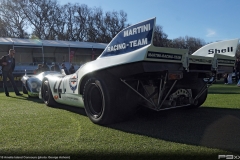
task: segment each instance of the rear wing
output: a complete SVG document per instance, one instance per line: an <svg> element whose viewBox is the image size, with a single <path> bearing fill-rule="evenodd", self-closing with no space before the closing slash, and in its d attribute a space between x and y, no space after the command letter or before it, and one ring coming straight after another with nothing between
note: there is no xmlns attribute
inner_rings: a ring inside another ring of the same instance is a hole
<svg viewBox="0 0 240 160"><path fill-rule="evenodd" d="M172 48L156 47L152 45L148 48L148 51L145 57L145 60L150 61L166 62L175 63L182 63L183 68L184 68L189 71L200 70L214 70L219 72L222 70L231 70L235 63L237 47L239 42L239 39L232 39L234 40L229 40L212 43L209 44L202 47L195 52L191 55L188 54L188 50L186 49L176 49ZM208 65L211 68L207 67L204 67Z"/></svg>
<svg viewBox="0 0 240 160"><path fill-rule="evenodd" d="M161 47L157 47L153 45L153 40L155 29L156 18L152 18L130 26L124 29L117 34L107 46L100 56L96 60L89 63L82 67L81 74L85 74L90 72L99 70L111 67L132 63L139 62L168 63L175 64L173 65L178 66L179 70L185 70L195 72L195 70L199 72L210 72L213 70L218 71L220 66L229 67L234 65L236 49L238 43L238 39L226 41L211 43L202 47L191 55L188 54L188 49L181 49ZM172 69L170 66L168 70Z"/></svg>
<svg viewBox="0 0 240 160"><path fill-rule="evenodd" d="M156 18L152 18L152 19L147 20L128 27L119 32L112 40L105 49L99 57L101 58L108 57L125 54L138 50L145 47L146 46L152 45L153 39L154 30L155 28Z"/></svg>
<svg viewBox="0 0 240 160"><path fill-rule="evenodd" d="M231 39L233 40L228 40L211 43L202 47L191 55L192 58L201 56L204 59L210 58L209 61L209 63L211 58L212 60L212 68L216 70L218 74L219 73L228 72L232 72L235 64L237 47L239 42L239 39Z"/></svg>
<svg viewBox="0 0 240 160"><path fill-rule="evenodd" d="M204 46L192 54L194 56L201 56L206 57L217 58L218 64L219 65L234 66L236 53L238 44L239 43L239 39L234 39L232 40L228 40L211 43L209 44Z"/></svg>

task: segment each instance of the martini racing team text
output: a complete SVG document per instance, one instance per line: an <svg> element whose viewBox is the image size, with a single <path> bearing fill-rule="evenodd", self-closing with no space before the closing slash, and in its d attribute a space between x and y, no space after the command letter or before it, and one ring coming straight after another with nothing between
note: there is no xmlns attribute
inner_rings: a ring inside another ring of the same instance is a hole
<svg viewBox="0 0 240 160"><path fill-rule="evenodd" d="M139 38L141 39L132 40L127 43L123 43L112 45L107 47L107 52L109 52L121 50L126 49L128 47L133 47L144 46L148 44L148 39L146 38ZM133 28L130 28L123 31L123 37L127 37L135 35L142 33L147 32L151 30L151 26L149 22L148 24L147 24Z"/></svg>

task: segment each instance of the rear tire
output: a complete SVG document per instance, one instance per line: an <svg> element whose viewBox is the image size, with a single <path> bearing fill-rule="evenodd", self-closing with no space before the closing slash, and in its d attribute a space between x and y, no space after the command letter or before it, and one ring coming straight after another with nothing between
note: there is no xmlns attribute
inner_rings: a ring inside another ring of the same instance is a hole
<svg viewBox="0 0 240 160"><path fill-rule="evenodd" d="M196 105L192 105L187 108L198 108L205 102L207 98L208 90L206 86L205 87L204 89L206 89L198 99L198 101ZM205 85L207 84L203 81L205 80L199 79L198 80L198 86L197 84L198 88L196 89L192 89L192 97L195 98L198 94L204 85Z"/></svg>
<svg viewBox="0 0 240 160"><path fill-rule="evenodd" d="M46 78L43 82L41 90L42 94L42 98L44 102L47 106L55 106L56 104L55 99L54 101L53 97L50 87L49 83L47 79Z"/></svg>
<svg viewBox="0 0 240 160"><path fill-rule="evenodd" d="M83 92L83 97L85 108L86 113L92 122L98 124L103 125L110 124L126 120L128 118L133 115L136 111L137 97L134 98L135 94L134 92L130 91L130 89L125 86L120 80L112 76L106 75L101 74L101 76L95 76L89 79L85 84Z"/></svg>

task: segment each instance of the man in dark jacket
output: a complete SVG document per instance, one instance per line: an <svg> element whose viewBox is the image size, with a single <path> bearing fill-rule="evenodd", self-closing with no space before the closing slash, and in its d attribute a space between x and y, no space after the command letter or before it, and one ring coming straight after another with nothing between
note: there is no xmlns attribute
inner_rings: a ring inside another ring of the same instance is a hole
<svg viewBox="0 0 240 160"><path fill-rule="evenodd" d="M14 49L10 49L9 52L9 54L2 57L0 60L2 68L3 85L3 86L6 96L9 96L9 93L7 87L7 79L8 77L14 89L16 95L18 96L23 95L19 93L19 91L16 86L12 72L14 71L15 67L15 59L14 57L15 51Z"/></svg>

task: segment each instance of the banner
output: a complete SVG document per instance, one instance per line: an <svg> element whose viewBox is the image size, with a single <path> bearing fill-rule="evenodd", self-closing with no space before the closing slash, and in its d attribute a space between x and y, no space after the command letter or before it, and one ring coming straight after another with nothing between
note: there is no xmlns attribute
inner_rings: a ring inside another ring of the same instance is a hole
<svg viewBox="0 0 240 160"><path fill-rule="evenodd" d="M14 73L16 74L13 73L15 84L16 82L17 87L22 87L22 83L21 78L22 78L24 74ZM0 88L3 88L3 78L1 73L0 76ZM10 87L12 86L11 83L7 77L7 86Z"/></svg>

